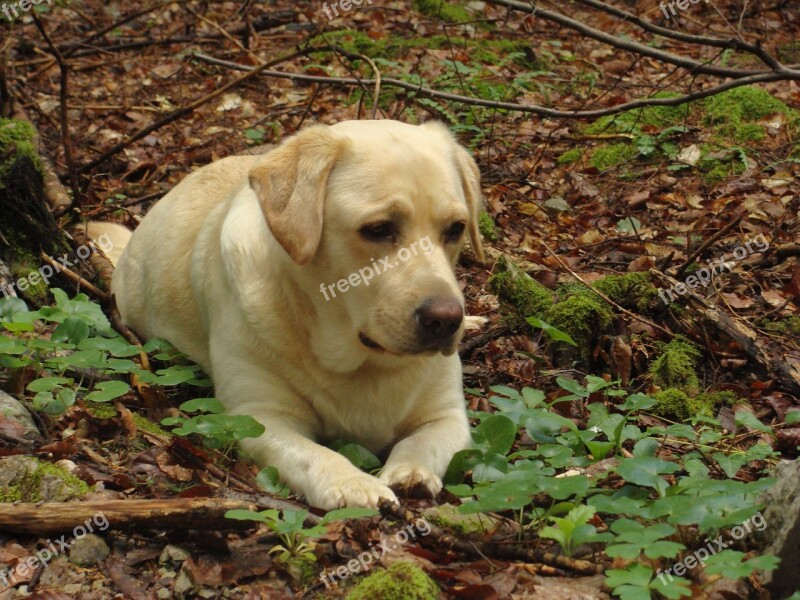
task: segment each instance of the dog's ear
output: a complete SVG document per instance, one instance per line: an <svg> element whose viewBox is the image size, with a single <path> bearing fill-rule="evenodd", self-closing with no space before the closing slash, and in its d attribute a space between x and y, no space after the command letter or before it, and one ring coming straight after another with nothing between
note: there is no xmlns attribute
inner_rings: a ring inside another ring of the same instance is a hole
<svg viewBox="0 0 800 600"><path fill-rule="evenodd" d="M461 182L467 202L470 215L468 228L468 232L472 249L479 261L484 262L485 258L479 226L480 212L483 206L483 197L481 188L479 168L470 154L461 146L454 141L456 148L456 156Z"/></svg>
<svg viewBox="0 0 800 600"><path fill-rule="evenodd" d="M293 260L301 266L311 261L316 253L322 235L324 202L329 174L344 148L346 141L332 133L327 126L313 126L304 130L264 156L250 170L249 181L258 198L262 210L272 233Z"/></svg>

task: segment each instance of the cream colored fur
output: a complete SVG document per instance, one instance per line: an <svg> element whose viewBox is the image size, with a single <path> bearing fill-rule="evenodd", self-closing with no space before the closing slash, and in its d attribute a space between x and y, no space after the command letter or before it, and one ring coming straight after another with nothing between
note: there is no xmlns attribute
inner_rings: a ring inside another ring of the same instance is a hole
<svg viewBox="0 0 800 600"><path fill-rule="evenodd" d="M251 415L265 425L266 433L241 445L259 464L276 466L283 481L317 507L375 506L381 497L396 500L394 490L422 489L433 495L441 491L441 478L453 454L470 443L456 344L463 329L434 349L420 346L415 311L427 298L447 296L464 303L453 271L464 237L448 243L444 234L454 222L465 222L475 253L482 258L477 222L481 194L478 169L466 151L438 124L412 126L393 121L350 121L331 126L311 126L264 156L229 157L193 172L152 208L135 232L118 262L112 288L124 322L144 337L164 337L203 366L213 378L217 396L231 414ZM341 455L320 444L337 438L357 442L375 452L390 452L379 478L362 472ZM399 265L326 301L319 287L343 279L387 255ZM375 242L359 234L362 226L390 220L398 226L396 240ZM427 236L432 248L401 263L396 254Z"/></svg>

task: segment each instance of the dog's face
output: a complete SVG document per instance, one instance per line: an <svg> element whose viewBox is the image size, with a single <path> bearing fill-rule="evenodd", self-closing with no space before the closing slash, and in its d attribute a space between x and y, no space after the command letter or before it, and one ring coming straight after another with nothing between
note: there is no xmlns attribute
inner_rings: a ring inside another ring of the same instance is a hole
<svg viewBox="0 0 800 600"><path fill-rule="evenodd" d="M328 127L315 127L305 130L268 155L252 169L249 177L273 234L299 268L303 289L322 310L336 302L352 326L352 336L367 352L386 355L413 355L433 352L454 353L463 330L464 302L454 274L455 262L468 234L476 254L482 258L477 222L481 196L478 169L466 151L458 145L443 126L433 123L417 127L392 121L351 121Z"/></svg>

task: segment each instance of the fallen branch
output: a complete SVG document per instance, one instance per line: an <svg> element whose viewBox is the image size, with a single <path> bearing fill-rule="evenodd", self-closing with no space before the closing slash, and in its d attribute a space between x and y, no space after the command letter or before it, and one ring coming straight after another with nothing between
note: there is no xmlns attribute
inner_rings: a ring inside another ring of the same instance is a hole
<svg viewBox="0 0 800 600"><path fill-rule="evenodd" d="M588 561L548 552L544 552L521 543L497 543L489 541L465 539L461 536L454 535L439 527L429 523L430 534L417 538L421 544L429 546L438 551L442 545L465 555L477 558L497 558L505 560L514 560L529 563L539 563L585 575L594 575L604 573L604 566ZM384 517L407 522L414 522L415 516L411 512L398 505L383 499L379 506L380 511Z"/></svg>
<svg viewBox="0 0 800 600"><path fill-rule="evenodd" d="M593 119L605 116L618 114L629 110L651 106L675 106L712 96L728 90L756 83L764 83L789 79L800 80L800 70L790 78L786 77L783 73L767 72L737 79L702 90L684 95L672 97L645 98L601 109L585 110L562 110L540 106L488 100L439 91L405 81L392 78L382 78L381 82L384 87L400 88L414 93L418 96L446 100L476 106L534 114L555 118ZM259 72L265 76L305 82L348 86L374 85L376 80L306 75L264 69ZM193 52L193 58L211 64L237 70L252 72L252 67L208 56L199 52Z"/></svg>
<svg viewBox="0 0 800 600"><path fill-rule="evenodd" d="M45 253L41 253L39 258L69 279L78 286L78 289L86 289L96 297L104 304L108 302L110 298L106 291L101 290L85 279L65 266L61 264Z"/></svg>
<svg viewBox="0 0 800 600"><path fill-rule="evenodd" d="M27 503L5 504L0 512L0 530L30 534L42 535L68 532L101 514L109 523L108 528L116 530L138 530L145 528L168 530L215 530L246 529L254 527L256 523L225 518L225 512L236 509L255 510L266 508L298 508L287 502L277 500L268 503L262 496L259 503L239 500L230 500L213 498L137 500L95 500L83 502L49 503Z"/></svg>
<svg viewBox="0 0 800 600"><path fill-rule="evenodd" d="M687 302L690 315L696 314L704 321L711 324L720 332L737 343L750 358L754 360L771 376L787 387L793 394L800 394L800 362L795 358L785 355L776 345L762 341L754 330L740 320L734 320L687 287L686 292L683 297ZM650 269L651 275L665 287L673 288L678 284L677 280L655 269Z"/></svg>
<svg viewBox="0 0 800 600"><path fill-rule="evenodd" d="M544 9L516 0L486 0L491 4L502 6L514 11L521 12L549 21L578 32L583 35L617 48L690 70L694 74L703 74L726 78L743 78L766 73L785 73L788 79L800 79L800 71L783 66L775 59L747 44L739 43L739 47L755 54L763 61L770 63L771 71L733 69L713 66L627 39L623 39L604 32L560 13ZM702 43L712 46L715 45L714 38L710 38ZM601 2L595 2L593 7L598 8ZM638 26L645 21L635 22Z"/></svg>

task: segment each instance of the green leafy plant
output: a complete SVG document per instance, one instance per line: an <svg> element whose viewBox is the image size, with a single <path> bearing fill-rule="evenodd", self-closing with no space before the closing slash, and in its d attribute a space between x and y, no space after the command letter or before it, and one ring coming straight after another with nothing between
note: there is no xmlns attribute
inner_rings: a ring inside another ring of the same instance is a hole
<svg viewBox="0 0 800 600"><path fill-rule="evenodd" d="M588 523L597 511L592 507L585 505L579 505L569 511L566 517L549 517L555 525L542 528L539 532L540 537L552 539L558 542L567 555L572 555L577 547L582 544L610 540L613 536L607 533L598 533L595 526Z"/></svg>
<svg viewBox="0 0 800 600"><path fill-rule="evenodd" d="M281 511L270 509L259 512L240 509L227 511L225 515L229 519L257 521L266 525L280 537L281 544L273 547L269 552L278 554L277 559L282 562L298 557L315 561L317 557L314 553L315 544L312 540L325 534L328 530L327 525L335 520L354 519L376 515L377 511L373 509L359 508L344 508L328 512L317 525L305 529L304 524L309 515L307 510L285 510Z"/></svg>
<svg viewBox="0 0 800 600"><path fill-rule="evenodd" d="M265 430L264 426L253 418L247 415L224 415L224 406L215 398L197 398L183 403L180 407L182 411L190 413L202 413L191 417L169 417L162 420L161 424L165 426L176 426L171 432L176 435L185 436L196 434L200 435L208 447L216 449L222 449L225 453L230 452L237 442L247 438L257 437L263 434Z"/></svg>

